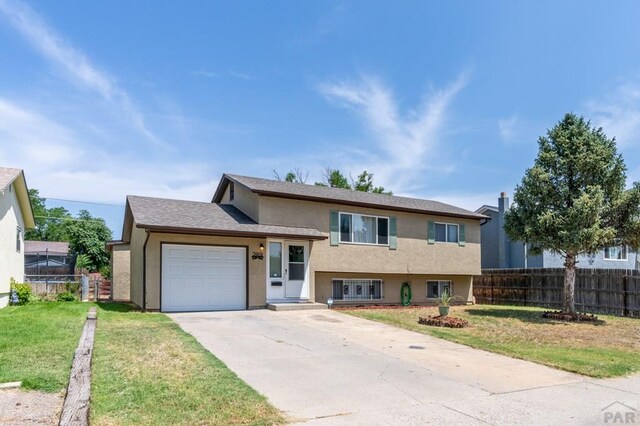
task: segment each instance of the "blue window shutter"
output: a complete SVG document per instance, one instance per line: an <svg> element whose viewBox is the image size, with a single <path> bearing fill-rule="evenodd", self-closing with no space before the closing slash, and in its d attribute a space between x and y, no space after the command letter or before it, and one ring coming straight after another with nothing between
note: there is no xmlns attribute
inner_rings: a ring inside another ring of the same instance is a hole
<svg viewBox="0 0 640 426"><path fill-rule="evenodd" d="M428 224L427 240L429 245L430 244L435 244L435 222L431 221L428 221L427 226Z"/></svg>
<svg viewBox="0 0 640 426"><path fill-rule="evenodd" d="M397 226L396 217L389 217L389 249L392 250L396 250L397 248Z"/></svg>
<svg viewBox="0 0 640 426"><path fill-rule="evenodd" d="M330 213L330 245L335 246L339 245L339 212L332 210Z"/></svg>
<svg viewBox="0 0 640 426"><path fill-rule="evenodd" d="M465 225L463 224L459 224L459 231L458 236L459 242L458 240L459 246L465 246Z"/></svg>

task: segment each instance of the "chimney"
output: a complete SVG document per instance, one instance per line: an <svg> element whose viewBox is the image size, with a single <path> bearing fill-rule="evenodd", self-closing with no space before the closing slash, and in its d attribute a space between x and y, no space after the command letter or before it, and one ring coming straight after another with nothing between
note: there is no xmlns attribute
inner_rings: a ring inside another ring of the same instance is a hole
<svg viewBox="0 0 640 426"><path fill-rule="evenodd" d="M505 220L504 216L509 207L509 199L506 192L501 192L498 202L498 262L499 268L510 268L510 242L504 229Z"/></svg>

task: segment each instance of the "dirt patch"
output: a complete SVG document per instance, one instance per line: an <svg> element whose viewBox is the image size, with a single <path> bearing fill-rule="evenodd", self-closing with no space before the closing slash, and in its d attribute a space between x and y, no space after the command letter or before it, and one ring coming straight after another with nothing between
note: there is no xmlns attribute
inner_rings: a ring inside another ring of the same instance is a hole
<svg viewBox="0 0 640 426"><path fill-rule="evenodd" d="M438 305L430 304L432 305L410 305L406 306L400 305L346 305L338 306L334 305L331 310L394 310L424 308L432 308Z"/></svg>
<svg viewBox="0 0 640 426"><path fill-rule="evenodd" d="M470 324L465 320L458 318L446 316L428 316L426 317L419 317L418 323L424 325L453 328L462 328L466 327Z"/></svg>
<svg viewBox="0 0 640 426"><path fill-rule="evenodd" d="M565 313L558 311L546 311L542 313L543 318L564 321L587 322L598 322L598 317L594 315L590 314L572 313Z"/></svg>
<svg viewBox="0 0 640 426"><path fill-rule="evenodd" d="M63 402L64 393L53 394L34 391L25 391L18 389L10 389L6 390L0 390L0 424L20 426L25 425L57 425Z"/></svg>

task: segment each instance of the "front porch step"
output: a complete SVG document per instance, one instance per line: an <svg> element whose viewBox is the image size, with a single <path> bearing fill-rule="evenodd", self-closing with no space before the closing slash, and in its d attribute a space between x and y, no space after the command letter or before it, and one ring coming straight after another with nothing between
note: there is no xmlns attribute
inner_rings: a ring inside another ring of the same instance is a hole
<svg viewBox="0 0 640 426"><path fill-rule="evenodd" d="M317 310L328 309L327 305L322 303L308 302L297 302L295 303L268 303L267 308L274 311L285 311L308 310Z"/></svg>

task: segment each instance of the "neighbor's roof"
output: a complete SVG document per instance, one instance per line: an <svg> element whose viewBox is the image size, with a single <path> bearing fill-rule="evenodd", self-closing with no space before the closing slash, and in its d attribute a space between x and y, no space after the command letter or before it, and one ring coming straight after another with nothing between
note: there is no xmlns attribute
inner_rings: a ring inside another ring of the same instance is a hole
<svg viewBox="0 0 640 426"><path fill-rule="evenodd" d="M22 174L22 169L0 167L0 190L4 190L17 178Z"/></svg>
<svg viewBox="0 0 640 426"><path fill-rule="evenodd" d="M285 237L292 237L319 240L328 238L323 234L315 229L282 226L264 225L259 224L231 205L223 205L212 203L136 196L127 196L126 215L131 214L138 228L142 228L167 232L236 236ZM131 225L125 216L125 227L122 240L126 242L130 239L129 229Z"/></svg>
<svg viewBox="0 0 640 426"><path fill-rule="evenodd" d="M5 191L13 183L16 190L16 196L22 212L24 222L27 229L31 229L35 228L35 222L32 208L28 192L26 181L23 170L16 168L0 167L0 191Z"/></svg>
<svg viewBox="0 0 640 426"><path fill-rule="evenodd" d="M437 201L372 193L343 189L265 179L229 174L224 174L214 195L212 202L217 203L221 201L227 186L230 181L236 182L246 187L253 192L262 195L274 196L284 198L308 200L389 210L432 214L436 215L477 219L487 219L484 215Z"/></svg>
<svg viewBox="0 0 640 426"><path fill-rule="evenodd" d="M482 214L486 211L491 211L498 212L498 207L496 206L484 205L482 206L476 210L476 213L480 213Z"/></svg>
<svg viewBox="0 0 640 426"><path fill-rule="evenodd" d="M53 254L68 254L69 250L69 242L45 241L32 241L26 240L24 243L24 250L25 254L39 253L42 254L46 253Z"/></svg>

